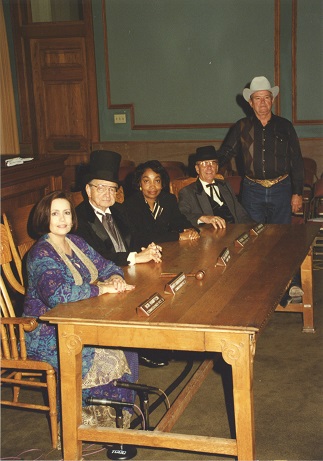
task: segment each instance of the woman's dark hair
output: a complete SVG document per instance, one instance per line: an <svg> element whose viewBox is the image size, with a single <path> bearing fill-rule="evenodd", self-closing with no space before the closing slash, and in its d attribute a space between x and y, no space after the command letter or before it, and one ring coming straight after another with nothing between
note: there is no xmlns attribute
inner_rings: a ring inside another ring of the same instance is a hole
<svg viewBox="0 0 323 461"><path fill-rule="evenodd" d="M153 170L156 173L160 175L162 183L163 190L169 191L170 178L167 171L158 160L150 160L145 162L138 165L134 173L134 178L133 183L134 187L138 190L140 189L140 182L143 175L146 170L149 169Z"/></svg>
<svg viewBox="0 0 323 461"><path fill-rule="evenodd" d="M53 200L58 199L63 199L67 200L70 204L72 216L72 225L71 232L75 231L77 227L77 217L74 206L69 195L63 191L53 191L42 198L38 203L35 208L33 216L33 229L35 233L39 236L41 236L49 232L50 232L50 215L51 207Z"/></svg>

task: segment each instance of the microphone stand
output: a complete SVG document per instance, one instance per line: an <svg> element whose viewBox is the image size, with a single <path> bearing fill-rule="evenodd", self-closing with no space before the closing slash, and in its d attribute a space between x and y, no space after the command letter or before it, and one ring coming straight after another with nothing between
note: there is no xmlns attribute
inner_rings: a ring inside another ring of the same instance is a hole
<svg viewBox="0 0 323 461"><path fill-rule="evenodd" d="M135 457L137 453L136 447L132 445L122 444L114 444L109 446L107 452L107 457L112 460L127 460L131 459ZM116 428L123 428L123 419L122 408L125 406L133 406L133 404L131 403L116 401L105 399L96 399L91 397L85 400L87 404L94 405L105 405L110 406L114 408L116 412Z"/></svg>
<svg viewBox="0 0 323 461"><path fill-rule="evenodd" d="M149 394L147 390L137 390L138 395L142 412L144 416L145 428L148 432L149 431L154 429L150 427L149 420Z"/></svg>
<svg viewBox="0 0 323 461"><path fill-rule="evenodd" d="M138 384L119 381L115 379L114 384L117 387L128 388L136 391L138 395L140 403L140 407L142 411L144 418L145 426L145 430L152 431L155 429L151 428L149 422L149 393L155 393L160 394L160 390L156 387L148 386L144 384Z"/></svg>

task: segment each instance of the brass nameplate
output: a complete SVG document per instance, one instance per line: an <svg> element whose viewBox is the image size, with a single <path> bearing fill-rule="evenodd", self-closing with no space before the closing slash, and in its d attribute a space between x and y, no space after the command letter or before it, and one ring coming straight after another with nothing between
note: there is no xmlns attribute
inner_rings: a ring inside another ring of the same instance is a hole
<svg viewBox="0 0 323 461"><path fill-rule="evenodd" d="M170 294L174 294L182 288L186 283L186 275L182 272L180 272L180 273L166 284L164 290L165 292Z"/></svg>
<svg viewBox="0 0 323 461"><path fill-rule="evenodd" d="M231 257L229 249L227 247L223 249L219 256L217 260L216 266L226 266L228 263Z"/></svg>
<svg viewBox="0 0 323 461"><path fill-rule="evenodd" d="M247 232L242 234L234 241L236 247L244 247L244 245L248 242L249 238L249 234Z"/></svg>
<svg viewBox="0 0 323 461"><path fill-rule="evenodd" d="M260 234L265 228L265 225L261 223L258 224L251 229L250 230L250 235L256 236Z"/></svg>
<svg viewBox="0 0 323 461"><path fill-rule="evenodd" d="M137 310L137 314L143 314L147 316L151 315L165 300L160 294L156 292L150 297L137 307L136 312Z"/></svg>

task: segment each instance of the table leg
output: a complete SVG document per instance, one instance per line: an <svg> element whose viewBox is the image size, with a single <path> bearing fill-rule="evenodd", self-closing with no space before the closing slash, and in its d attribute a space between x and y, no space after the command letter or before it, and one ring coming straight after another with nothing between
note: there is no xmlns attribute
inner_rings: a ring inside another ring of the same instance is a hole
<svg viewBox="0 0 323 461"><path fill-rule="evenodd" d="M62 434L63 456L64 460L82 460L82 441L78 441L78 427L81 423L82 416L81 411L82 406L81 401L82 359L82 342L79 336L75 335L73 326L59 323L58 328L60 367L61 399L62 423Z"/></svg>
<svg viewBox="0 0 323 461"><path fill-rule="evenodd" d="M311 249L309 253L306 257L301 266L301 271L302 287L304 292L303 299L303 332L315 333L314 322L313 294L313 254Z"/></svg>
<svg viewBox="0 0 323 461"><path fill-rule="evenodd" d="M234 409L235 419L238 460L255 460L255 436L254 417L253 394L253 360L255 352L255 335L251 333L239 336L234 335L231 341L222 340L222 354L224 359L232 368Z"/></svg>

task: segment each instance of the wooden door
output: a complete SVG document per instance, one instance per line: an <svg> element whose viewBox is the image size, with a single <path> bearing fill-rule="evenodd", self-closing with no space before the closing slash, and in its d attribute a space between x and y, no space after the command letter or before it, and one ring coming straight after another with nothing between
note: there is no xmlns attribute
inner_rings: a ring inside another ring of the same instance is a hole
<svg viewBox="0 0 323 461"><path fill-rule="evenodd" d="M63 187L67 189L74 184L75 166L88 160L91 144L99 141L98 109L91 0L78 0L81 10L79 20L38 22L33 19L31 3L24 0L19 0L11 3L11 12L13 35L15 47L20 113L21 141L20 145L22 154L39 157L49 154L69 154L65 163L66 167L63 176ZM52 5L57 6L55 0L51 0Z"/></svg>
<svg viewBox="0 0 323 461"><path fill-rule="evenodd" d="M63 39L57 38L32 39L30 43L31 51L33 86L35 102L39 152L50 153L66 152L85 153L89 152L91 141L91 127L89 115L90 111L87 74L87 59L84 38L80 37L69 37Z"/></svg>

